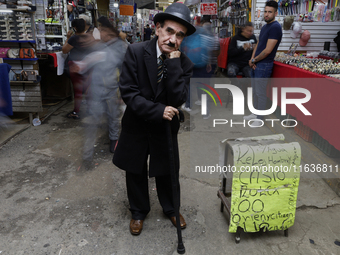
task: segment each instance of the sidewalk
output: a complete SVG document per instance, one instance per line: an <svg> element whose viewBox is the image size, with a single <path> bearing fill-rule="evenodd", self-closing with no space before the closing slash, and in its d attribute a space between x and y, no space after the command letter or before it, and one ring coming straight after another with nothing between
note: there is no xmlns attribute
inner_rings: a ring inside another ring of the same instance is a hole
<svg viewBox="0 0 340 255"><path fill-rule="evenodd" d="M143 231L140 236L132 236L129 232L130 215L125 186L125 173L112 165L112 155L109 151L108 132L104 122L101 126L95 149L95 169L84 173L77 171L81 161L84 125L88 124L86 118L79 120L68 119L64 116L72 109L72 102L56 111L39 126L26 129L0 148L0 197L1 201L0 216L0 254L7 254L83 254L117 255L134 254L176 254L177 243L176 230L164 215L157 199L154 180L150 179L150 189L151 211L144 223ZM278 133L284 133L287 142L298 141L302 148L302 157L304 162L309 162L317 156L320 161L334 164L339 162L328 158L310 144L306 143L291 130L254 129L226 128L218 132L211 132L212 121L207 125L201 125L203 120L198 112L189 117L186 113L187 120L181 128L178 139L181 159L181 212L189 226L182 232L187 255L216 254L340 254L340 226L340 198L325 182L316 175L308 178L301 178L299 187L295 225L289 229L289 236L285 237L282 231L259 233L241 233L241 243L235 244L233 233L228 233L228 226L225 214L220 212L220 200L216 195L219 188L219 178L196 178L192 173L192 163L190 159L192 149L190 145L196 134L200 133L204 146L216 155L216 148L209 134L214 133L214 139L245 137ZM231 119L231 104L226 108L217 108L226 119ZM200 156L209 158L209 154ZM192 128L189 133L188 126Z"/></svg>

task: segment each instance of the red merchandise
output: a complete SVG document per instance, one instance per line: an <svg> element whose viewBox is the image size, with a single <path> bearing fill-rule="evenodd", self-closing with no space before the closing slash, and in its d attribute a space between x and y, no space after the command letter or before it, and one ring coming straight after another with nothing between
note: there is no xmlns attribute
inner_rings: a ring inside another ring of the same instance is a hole
<svg viewBox="0 0 340 255"><path fill-rule="evenodd" d="M32 48L21 48L19 54L20 58L35 58L34 49Z"/></svg>
<svg viewBox="0 0 340 255"><path fill-rule="evenodd" d="M7 58L7 53L10 48L0 48L0 58Z"/></svg>
<svg viewBox="0 0 340 255"><path fill-rule="evenodd" d="M302 105L312 114L311 116L305 115L295 105L289 104L287 106L287 113L295 117L298 122L301 122L308 127L319 134L322 138L326 140L337 149L340 150L340 137L339 133L340 125L340 118L338 118L338 111L340 108L340 102L339 98L340 92L340 80L308 71L292 66L275 61L273 69L272 78L267 87L267 94L268 98L272 99L272 87L278 87L278 105L281 106L281 97L280 92L282 87L287 87L291 88L295 87L307 89L311 94L311 99ZM287 98L302 98L305 96L300 93L289 93Z"/></svg>
<svg viewBox="0 0 340 255"><path fill-rule="evenodd" d="M228 38L222 39L220 39L220 53L218 57L218 67L225 69L227 68L228 49L231 39L229 36Z"/></svg>

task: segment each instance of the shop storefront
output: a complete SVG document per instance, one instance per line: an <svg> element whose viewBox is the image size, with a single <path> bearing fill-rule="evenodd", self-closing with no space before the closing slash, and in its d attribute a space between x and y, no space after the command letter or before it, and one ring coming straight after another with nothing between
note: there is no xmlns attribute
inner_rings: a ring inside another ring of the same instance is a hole
<svg viewBox="0 0 340 255"><path fill-rule="evenodd" d="M333 110L329 111L329 105L332 105L331 109L338 109L337 99L331 95L337 95L340 82L340 65L338 61L340 46L335 43L340 27L340 9L338 1L329 2L327 3L318 1L300 2L278 1L279 9L276 18L282 27L283 36L274 63L272 78L289 79L297 79L296 83L290 83L289 87L296 86L308 89L314 96L318 95L321 101L326 101L330 104L315 103L310 106L315 114L313 120L305 116L295 108L287 108L287 115L302 124L295 128L295 132L306 140L314 144L329 156L340 156L340 143L336 137L340 137L332 130L340 125L338 121L333 118L334 114ZM225 69L227 65L227 55L230 37L236 34L239 28L247 21L253 22L255 35L258 39L262 27L266 24L264 20L264 14L265 0L247 1L241 1L237 3L233 1L219 1L218 28L219 35L221 42L221 54L219 60L219 66ZM282 83L272 82L268 87L267 96L271 99L273 86L280 88L287 85L287 81ZM314 83L302 83L301 79L309 79L316 79ZM319 119L324 121L314 121Z"/></svg>

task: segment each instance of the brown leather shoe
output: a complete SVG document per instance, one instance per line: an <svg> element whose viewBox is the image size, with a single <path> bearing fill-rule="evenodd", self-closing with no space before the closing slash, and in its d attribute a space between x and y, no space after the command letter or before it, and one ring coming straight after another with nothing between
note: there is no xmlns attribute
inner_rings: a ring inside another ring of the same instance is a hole
<svg viewBox="0 0 340 255"><path fill-rule="evenodd" d="M181 214L179 215L180 219L180 225L181 229L185 229L186 227L186 223L182 215ZM170 219L172 223L175 227L177 227L176 224L176 217L174 216L172 217L170 217Z"/></svg>
<svg viewBox="0 0 340 255"><path fill-rule="evenodd" d="M143 220L137 220L131 219L130 224L130 233L133 235L138 235L142 232L143 226Z"/></svg>

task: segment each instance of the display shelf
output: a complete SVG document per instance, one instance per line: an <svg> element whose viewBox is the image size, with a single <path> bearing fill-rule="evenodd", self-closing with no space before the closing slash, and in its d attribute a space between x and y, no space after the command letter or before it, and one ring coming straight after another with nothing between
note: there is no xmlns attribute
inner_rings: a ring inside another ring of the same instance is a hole
<svg viewBox="0 0 340 255"><path fill-rule="evenodd" d="M320 136L317 132L314 132L313 135L312 139L312 143L319 149L328 156L331 157L337 158L340 157L340 151L338 150L326 140Z"/></svg>
<svg viewBox="0 0 340 255"><path fill-rule="evenodd" d="M30 43L34 44L37 42L34 40L0 40L0 42L4 42L15 43Z"/></svg>
<svg viewBox="0 0 340 255"><path fill-rule="evenodd" d="M38 81L10 81L10 84L37 84L40 82Z"/></svg>
<svg viewBox="0 0 340 255"><path fill-rule="evenodd" d="M303 124L301 123L303 122L299 122L297 126L294 127L294 132L298 135L303 139L308 142L312 142L313 138L314 131L307 126Z"/></svg>
<svg viewBox="0 0 340 255"><path fill-rule="evenodd" d="M30 10L25 9L9 8L0 8L0 12L3 11L10 11L19 12L23 12L34 13L35 12L35 8L34 8ZM34 6L28 6L31 7L36 7Z"/></svg>
<svg viewBox="0 0 340 255"><path fill-rule="evenodd" d="M45 35L45 38L64 38L64 36L62 35Z"/></svg>
<svg viewBox="0 0 340 255"><path fill-rule="evenodd" d="M38 81L10 81L10 85L12 102L12 106L13 112L28 112L30 116L30 121L32 124L33 114L38 113L43 111L42 104L41 91L40 80ZM3 58L3 62L12 64L12 68L18 71L18 74L22 70L34 70L38 77L39 72L39 68L37 64L38 58ZM28 45L36 51L36 39L35 37L30 40L0 40L0 47L20 48L21 49ZM16 9L15 11L24 12L24 16L29 15L31 25L32 35L35 35L34 17L34 13L26 10L20 10ZM8 16L17 16L16 12L14 14L12 13L8 14ZM15 19L15 23L17 23L18 19Z"/></svg>
<svg viewBox="0 0 340 255"><path fill-rule="evenodd" d="M61 23L50 23L45 21L45 25L64 25Z"/></svg>
<svg viewBox="0 0 340 255"><path fill-rule="evenodd" d="M12 61L10 60L17 61L36 61L39 59L37 58L3 58L3 60L9 60Z"/></svg>

